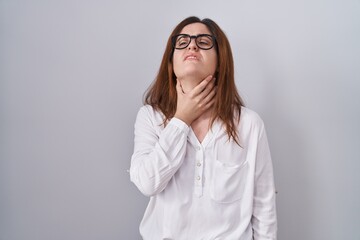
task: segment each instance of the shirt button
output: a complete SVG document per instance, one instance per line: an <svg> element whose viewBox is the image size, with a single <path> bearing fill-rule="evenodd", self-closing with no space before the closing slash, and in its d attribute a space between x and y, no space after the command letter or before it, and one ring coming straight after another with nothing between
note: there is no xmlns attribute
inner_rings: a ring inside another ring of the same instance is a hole
<svg viewBox="0 0 360 240"><path fill-rule="evenodd" d="M200 161L199 163L198 161L197 166L200 167L201 165Z"/></svg>
<svg viewBox="0 0 360 240"><path fill-rule="evenodd" d="M200 176L197 176L197 180L199 181L201 179Z"/></svg>
<svg viewBox="0 0 360 240"><path fill-rule="evenodd" d="M200 151L201 147L199 146L197 146L196 149L198 151Z"/></svg>

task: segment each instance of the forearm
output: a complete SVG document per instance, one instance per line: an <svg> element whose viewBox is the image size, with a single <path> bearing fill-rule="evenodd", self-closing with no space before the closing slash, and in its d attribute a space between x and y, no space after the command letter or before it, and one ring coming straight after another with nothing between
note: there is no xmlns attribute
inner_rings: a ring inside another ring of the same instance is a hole
<svg viewBox="0 0 360 240"><path fill-rule="evenodd" d="M188 127L185 123L177 119L172 119L162 131L159 136L154 136L153 134L149 134L149 129L144 129L144 125L140 123L135 129L135 140L134 153L131 161L130 176L132 181L144 195L151 196L156 194L162 191L175 173L181 166L186 150Z"/></svg>
<svg viewBox="0 0 360 240"><path fill-rule="evenodd" d="M276 198L274 178L272 160L264 127L263 125L260 134L257 149L255 177L254 197L253 206L253 210L252 223L254 235L254 240L277 240L277 231Z"/></svg>

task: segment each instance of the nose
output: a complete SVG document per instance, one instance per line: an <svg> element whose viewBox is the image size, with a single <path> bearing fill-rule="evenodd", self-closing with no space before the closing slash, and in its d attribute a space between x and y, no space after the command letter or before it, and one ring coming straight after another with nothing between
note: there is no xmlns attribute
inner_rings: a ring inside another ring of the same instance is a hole
<svg viewBox="0 0 360 240"><path fill-rule="evenodd" d="M190 42L188 46L188 49L191 50L192 49L193 50L197 50L198 48L196 44L196 38L191 38Z"/></svg>

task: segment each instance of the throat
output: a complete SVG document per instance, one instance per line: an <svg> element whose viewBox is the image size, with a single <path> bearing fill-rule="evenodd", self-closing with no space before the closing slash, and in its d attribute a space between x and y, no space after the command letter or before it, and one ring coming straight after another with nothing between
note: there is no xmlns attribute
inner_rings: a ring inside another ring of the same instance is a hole
<svg viewBox="0 0 360 240"><path fill-rule="evenodd" d="M200 143L202 143L202 142L206 136L210 128L210 118L205 118L207 119L198 119L194 121L191 125L191 127L195 135Z"/></svg>
<svg viewBox="0 0 360 240"><path fill-rule="evenodd" d="M179 78L178 80L180 83L180 85L184 93L188 93L189 92L193 89L201 82L201 78L194 76L188 76L185 78Z"/></svg>

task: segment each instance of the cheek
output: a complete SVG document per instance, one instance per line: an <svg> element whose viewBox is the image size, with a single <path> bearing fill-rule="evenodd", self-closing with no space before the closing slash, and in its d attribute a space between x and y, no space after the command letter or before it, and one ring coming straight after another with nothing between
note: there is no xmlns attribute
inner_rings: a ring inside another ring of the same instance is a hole
<svg viewBox="0 0 360 240"><path fill-rule="evenodd" d="M178 76L179 63L179 59L178 55L174 53L172 59L173 71L176 77L177 76Z"/></svg>
<svg viewBox="0 0 360 240"><path fill-rule="evenodd" d="M215 53L214 55L212 55L209 59L211 63L210 66L216 70L218 65L217 56Z"/></svg>

